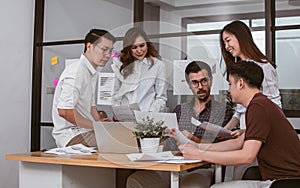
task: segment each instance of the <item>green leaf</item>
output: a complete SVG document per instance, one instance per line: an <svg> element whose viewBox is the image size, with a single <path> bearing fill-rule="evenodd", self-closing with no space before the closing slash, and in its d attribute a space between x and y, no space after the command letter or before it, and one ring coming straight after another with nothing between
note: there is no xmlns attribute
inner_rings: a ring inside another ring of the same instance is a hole
<svg viewBox="0 0 300 188"><path fill-rule="evenodd" d="M164 121L161 120L157 122L154 122L154 119L147 116L147 117L142 119L142 122L138 123L135 128L135 132L134 133L135 137L140 138L149 138L158 137L162 138L168 134L167 130L167 126L164 125Z"/></svg>

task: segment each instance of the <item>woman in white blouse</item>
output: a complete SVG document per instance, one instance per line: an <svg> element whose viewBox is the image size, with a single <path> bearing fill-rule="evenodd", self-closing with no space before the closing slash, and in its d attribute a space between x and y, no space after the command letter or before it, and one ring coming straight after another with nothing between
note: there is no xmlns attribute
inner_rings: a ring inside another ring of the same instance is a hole
<svg viewBox="0 0 300 188"><path fill-rule="evenodd" d="M263 69L264 75L264 79L262 85L261 92L281 108L281 100L280 93L278 87L278 76L276 71L276 67L275 63L261 52L256 45L253 40L250 30L246 24L240 21L233 21L222 29L220 36L220 40L222 55L226 64L227 70L233 62L234 63L239 60L249 61L253 61L257 64ZM236 108L236 111L233 117L225 127L226 128L231 130L233 128L240 122L241 128L245 129L243 120L241 123L240 119L246 110L243 106L238 104Z"/></svg>
<svg viewBox="0 0 300 188"><path fill-rule="evenodd" d="M156 112L163 111L165 108L167 97L166 91L167 87L166 76L166 71L165 64L160 59L158 53L143 30L133 27L126 32L123 41L123 48L119 57L120 58L113 58L113 63L112 68L115 74L115 82L113 96L113 105L117 106L122 105L138 104L141 111L151 111Z"/></svg>

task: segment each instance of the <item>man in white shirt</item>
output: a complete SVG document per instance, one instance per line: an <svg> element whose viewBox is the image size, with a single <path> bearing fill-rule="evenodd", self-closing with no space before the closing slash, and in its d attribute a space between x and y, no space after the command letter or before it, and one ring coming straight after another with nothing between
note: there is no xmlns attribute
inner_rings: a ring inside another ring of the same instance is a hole
<svg viewBox="0 0 300 188"><path fill-rule="evenodd" d="M55 92L53 101L52 116L54 127L52 134L58 147L63 147L80 143L87 146L96 146L95 136L93 130L93 121L109 121L98 114L95 104L95 89L97 76L97 72L96 68L99 66L104 67L111 56L113 46L116 40L114 36L105 30L95 29L91 29L89 33L85 37L85 49L79 60L67 66L61 75L57 86Z"/></svg>

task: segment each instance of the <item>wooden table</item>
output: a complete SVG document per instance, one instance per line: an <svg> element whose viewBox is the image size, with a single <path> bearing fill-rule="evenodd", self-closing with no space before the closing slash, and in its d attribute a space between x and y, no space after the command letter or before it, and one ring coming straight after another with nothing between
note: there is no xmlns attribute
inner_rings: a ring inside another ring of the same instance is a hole
<svg viewBox="0 0 300 188"><path fill-rule="evenodd" d="M146 170L171 171L171 188L179 188L179 172L206 164L205 162L192 163L188 164L173 164L150 162L131 162L125 154L108 154L94 153L90 155L62 155L46 154L42 152L29 152L31 153L12 154L6 155L6 160L14 160L19 161L19 188L41 188L39 187L47 188L81 188L85 187L94 188L104 187L111 188L115 187L115 168L126 169L139 169Z"/></svg>

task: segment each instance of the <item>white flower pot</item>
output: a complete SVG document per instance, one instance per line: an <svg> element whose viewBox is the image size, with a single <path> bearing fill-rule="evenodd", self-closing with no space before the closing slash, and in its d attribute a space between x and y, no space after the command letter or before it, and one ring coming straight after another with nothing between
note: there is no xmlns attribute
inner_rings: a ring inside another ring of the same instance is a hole
<svg viewBox="0 0 300 188"><path fill-rule="evenodd" d="M142 153L157 153L158 151L159 146L160 138L143 138L141 139L140 137L140 142Z"/></svg>

